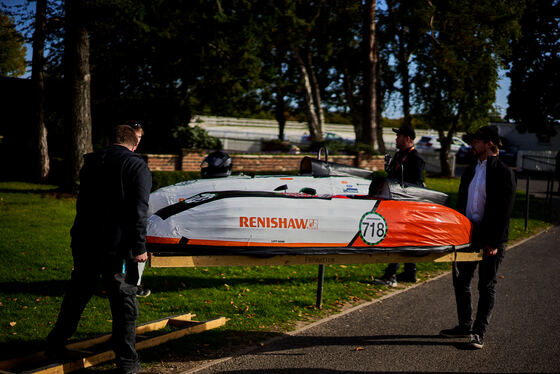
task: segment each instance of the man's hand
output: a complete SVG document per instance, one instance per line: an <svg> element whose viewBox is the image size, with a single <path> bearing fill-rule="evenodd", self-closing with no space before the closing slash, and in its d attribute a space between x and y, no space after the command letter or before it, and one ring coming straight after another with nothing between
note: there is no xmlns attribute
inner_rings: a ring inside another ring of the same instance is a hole
<svg viewBox="0 0 560 374"><path fill-rule="evenodd" d="M133 261L136 262L146 262L148 258L147 252L144 253L135 257Z"/></svg>
<svg viewBox="0 0 560 374"><path fill-rule="evenodd" d="M484 255L487 257L494 256L497 254L498 250L497 248L494 248L490 246L486 245L483 250L484 250Z"/></svg>

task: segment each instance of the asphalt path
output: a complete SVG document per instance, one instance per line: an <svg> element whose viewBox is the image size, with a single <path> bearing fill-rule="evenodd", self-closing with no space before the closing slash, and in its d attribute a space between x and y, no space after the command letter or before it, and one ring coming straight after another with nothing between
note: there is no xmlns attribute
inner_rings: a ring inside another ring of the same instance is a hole
<svg viewBox="0 0 560 374"><path fill-rule="evenodd" d="M556 226L509 249L499 271L496 306L482 350L471 350L464 339L448 339L438 336L439 330L456 326L456 312L450 274L408 288L377 301L356 307L342 314L316 323L294 333L265 343L262 347L233 357L219 360L210 365L189 371L200 373L363 373L396 373L401 372L424 373L559 373L560 367L560 227ZM477 296L476 277L473 283L473 294Z"/></svg>

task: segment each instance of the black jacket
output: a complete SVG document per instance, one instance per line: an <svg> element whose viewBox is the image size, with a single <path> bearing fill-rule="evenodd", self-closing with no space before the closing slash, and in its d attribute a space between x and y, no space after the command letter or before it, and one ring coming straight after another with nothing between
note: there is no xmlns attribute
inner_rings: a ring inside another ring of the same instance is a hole
<svg viewBox="0 0 560 374"><path fill-rule="evenodd" d="M509 229L509 223L515 199L516 189L516 180L513 171L500 160L496 157L488 157L486 169L486 200L483 219L480 224L480 233L472 240L481 246L489 245L495 248L503 247L508 239ZM476 162L466 168L461 178L457 203L457 209L461 214L466 214L466 208L468 196L468 188L475 174Z"/></svg>
<svg viewBox="0 0 560 374"><path fill-rule="evenodd" d="M84 155L84 164L80 172L80 187L76 207L76 217L71 232L72 240L71 244L74 256L93 252L93 255L106 254L129 259L146 252L145 245L147 211L152 179L150 171L143 159L125 147L118 145L111 145L99 151Z"/></svg>
<svg viewBox="0 0 560 374"><path fill-rule="evenodd" d="M416 150L409 148L405 150L399 150L391 160L389 164L388 173L388 177L399 181L403 180L406 182L418 185L423 186L423 176L425 164L424 161Z"/></svg>

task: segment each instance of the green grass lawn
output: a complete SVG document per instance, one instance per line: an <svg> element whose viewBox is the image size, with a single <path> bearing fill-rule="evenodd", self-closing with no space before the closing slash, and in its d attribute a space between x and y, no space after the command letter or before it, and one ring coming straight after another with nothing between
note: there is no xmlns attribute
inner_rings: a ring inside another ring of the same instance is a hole
<svg viewBox="0 0 560 374"><path fill-rule="evenodd" d="M385 288L373 285L372 278L382 274L386 264L362 265L326 265L322 311L315 308L318 265L245 267L185 268L162 269L146 268L143 280L153 293L149 298L139 299L140 311L139 323L188 312L197 314L195 319L204 320L223 316L230 319L224 327L155 348L142 353L142 360L155 363L180 351L188 351L195 355L211 355L219 349L239 343L248 344L293 328L297 322L313 320L340 310L342 307L378 297L388 292ZM31 184L1 182L0 187L0 254L0 361L40 347L56 318L72 266L69 233L75 214L75 198L56 193L55 186L40 186ZM531 200L531 219L528 233L524 233L524 195L519 192L512 221L510 239L517 240L537 232L557 221L557 216L541 201ZM76 338L111 332L111 318L107 299L101 295L92 298L83 315ZM453 202L456 198L459 179L428 179L428 187L450 193ZM418 263L418 272L421 279L427 279L450 269L450 264Z"/></svg>

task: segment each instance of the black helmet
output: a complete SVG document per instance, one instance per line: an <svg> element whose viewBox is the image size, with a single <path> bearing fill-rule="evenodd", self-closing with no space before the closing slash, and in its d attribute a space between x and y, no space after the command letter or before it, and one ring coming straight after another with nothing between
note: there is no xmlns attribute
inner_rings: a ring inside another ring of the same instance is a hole
<svg viewBox="0 0 560 374"><path fill-rule="evenodd" d="M207 156L201 163L201 172L202 178L211 178L226 177L231 174L232 166L232 160L230 156L226 153L222 151L214 151Z"/></svg>

